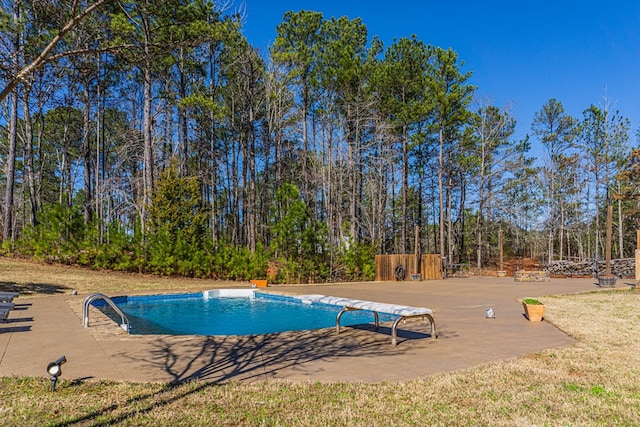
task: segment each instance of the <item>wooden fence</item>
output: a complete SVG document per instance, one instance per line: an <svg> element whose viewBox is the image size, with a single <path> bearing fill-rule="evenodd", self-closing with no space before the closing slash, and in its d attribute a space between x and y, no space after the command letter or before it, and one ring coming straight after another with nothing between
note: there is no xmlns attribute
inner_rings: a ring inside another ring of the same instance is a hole
<svg viewBox="0 0 640 427"><path fill-rule="evenodd" d="M404 280L412 280L412 275L417 273L416 264L416 256L412 254L394 254L390 255L376 255L375 260L376 268L375 281L397 281L404 277ZM434 254L423 254L420 258L420 272L422 280L434 280L443 278L442 269L442 261L440 255Z"/></svg>

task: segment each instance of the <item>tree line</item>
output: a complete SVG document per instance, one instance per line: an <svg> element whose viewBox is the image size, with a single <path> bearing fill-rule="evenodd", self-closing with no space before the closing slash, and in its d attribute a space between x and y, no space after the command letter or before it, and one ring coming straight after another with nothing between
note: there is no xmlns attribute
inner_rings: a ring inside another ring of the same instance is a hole
<svg viewBox="0 0 640 427"><path fill-rule="evenodd" d="M615 204L617 237L613 247L621 258L630 253L640 221L638 197L640 150L630 148L630 121L610 107L610 100L586 108L581 118L570 117L557 99L550 99L533 118L530 136L518 141L514 136L516 122L509 109L478 98L466 65L453 50L427 44L415 36L397 39L387 46L369 32L360 19L326 17L314 11L287 12L276 29L277 37L265 53L254 48L243 35L243 18L226 4L204 0L54 0L50 1L2 0L0 12L0 139L3 168L2 237L3 253L119 270L240 279L269 275L276 281L316 281L372 279L375 253L439 253L449 262L466 262L483 269L495 261L499 233L509 256L555 259L602 257L603 218L607 205ZM543 149L539 163L531 153L532 139Z"/></svg>

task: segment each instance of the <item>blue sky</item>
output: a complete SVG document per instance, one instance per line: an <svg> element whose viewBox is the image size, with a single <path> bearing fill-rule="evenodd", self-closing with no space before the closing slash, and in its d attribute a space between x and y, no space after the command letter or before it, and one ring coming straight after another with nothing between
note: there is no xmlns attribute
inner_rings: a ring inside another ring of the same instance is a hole
<svg viewBox="0 0 640 427"><path fill-rule="evenodd" d="M325 18L346 16L352 19L360 17L369 30L369 38L378 35L388 47L395 38L409 37L414 33L425 43L455 50L465 63L462 71L473 71L471 83L478 87L476 96L503 108L508 106L518 122L516 138L523 138L530 130L533 115L552 97L563 103L567 113L581 120L583 111L592 104L603 107L605 96L609 98L613 108L632 121L631 145L638 146L634 134L640 126L640 1L575 1L571 0L511 2L488 0L431 1L331 0L236 0L235 7L244 6L246 13L244 33L250 43L264 51L275 40L276 28L286 11L312 10L321 12Z"/></svg>

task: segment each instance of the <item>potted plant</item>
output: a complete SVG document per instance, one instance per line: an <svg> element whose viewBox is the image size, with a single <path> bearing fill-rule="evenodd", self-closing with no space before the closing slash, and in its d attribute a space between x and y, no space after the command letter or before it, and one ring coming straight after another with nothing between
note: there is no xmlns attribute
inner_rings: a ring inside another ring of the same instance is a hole
<svg viewBox="0 0 640 427"><path fill-rule="evenodd" d="M523 305L525 312L525 314L529 321L542 321L543 315L545 309L545 305L538 300L533 298L525 298L523 301Z"/></svg>

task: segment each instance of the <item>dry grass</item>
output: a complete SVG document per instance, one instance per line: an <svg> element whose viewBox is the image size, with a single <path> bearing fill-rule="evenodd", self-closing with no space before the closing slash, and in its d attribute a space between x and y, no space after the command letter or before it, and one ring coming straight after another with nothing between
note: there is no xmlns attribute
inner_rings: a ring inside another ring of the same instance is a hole
<svg viewBox="0 0 640 427"><path fill-rule="evenodd" d="M0 289L20 291L21 296L34 297L70 293L73 289L82 294L95 292L114 293L135 289L140 292L149 291L162 291L167 290L180 291L201 290L208 287L230 287L237 286L238 282L208 280L179 277L163 277L150 275L113 272L97 271L70 266L48 264L0 257Z"/></svg>
<svg viewBox="0 0 640 427"><path fill-rule="evenodd" d="M74 383L62 381L56 393L48 392L48 381L43 378L0 378L0 419L3 425L64 425L95 426L118 425L241 425L245 426L292 425L314 426L461 425L518 426L567 425L640 425L640 294L636 291L612 291L542 298L547 308L545 318L580 341L574 345L489 364L475 368L402 383L361 384L357 383L289 383L281 382L231 383L218 385L196 382L179 385L116 383ZM45 270L53 268L82 293L109 287L109 291L129 289L134 282L146 289L155 289L169 284L162 279L112 274L100 274L69 268L43 266L38 274L31 264L0 260L0 273L6 282L15 287L28 288L27 283L47 283ZM201 286L193 281L172 279L171 288L180 290ZM25 276L11 276L10 271Z"/></svg>

